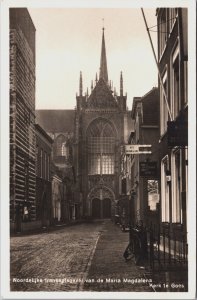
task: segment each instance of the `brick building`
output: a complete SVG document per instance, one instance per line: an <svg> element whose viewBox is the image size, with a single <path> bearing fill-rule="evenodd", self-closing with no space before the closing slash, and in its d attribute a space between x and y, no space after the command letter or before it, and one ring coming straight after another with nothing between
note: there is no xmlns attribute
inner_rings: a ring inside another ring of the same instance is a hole
<svg viewBox="0 0 197 300"><path fill-rule="evenodd" d="M83 93L82 73L80 73L79 89L79 93L76 98L76 106L74 142L74 150L76 177L79 184L79 190L83 198L83 215L87 217L100 218L109 218L114 216L116 212L116 208L120 193L119 186L120 164L120 146L126 142L129 130L129 118L126 101L128 96L123 95L123 77L121 72L120 81L120 93L118 96L115 90L112 90L111 82L108 78L107 62L104 30L103 28L99 79L96 77L95 84L91 83L91 91L90 95Z"/></svg>
<svg viewBox="0 0 197 300"><path fill-rule="evenodd" d="M37 226L39 227L40 225L44 226L48 226L50 222L51 218L52 210L51 205L52 207L51 192L51 156L53 141L42 128L39 124L35 124L36 134L36 218L38 222Z"/></svg>
<svg viewBox="0 0 197 300"><path fill-rule="evenodd" d="M35 120L35 28L27 9L23 8L10 8L10 94L10 210L11 230L15 230L20 231L25 225L24 221L32 222L36 220L35 197L36 190L35 189L36 182L35 167L35 130L34 126Z"/></svg>

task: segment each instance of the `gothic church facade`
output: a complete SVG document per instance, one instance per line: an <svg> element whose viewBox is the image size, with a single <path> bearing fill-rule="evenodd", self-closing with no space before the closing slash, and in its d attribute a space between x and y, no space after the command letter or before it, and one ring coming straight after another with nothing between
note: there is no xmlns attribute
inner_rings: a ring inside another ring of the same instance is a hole
<svg viewBox="0 0 197 300"><path fill-rule="evenodd" d="M103 27L99 78L97 80L97 74L94 87L92 82L90 95L83 93L82 73L80 73L79 94L76 98L76 110L75 121L74 144L75 167L77 179L79 184L79 188L83 196L83 215L87 217L98 218L112 218L116 213L117 205L121 192L121 145L126 143L130 129L130 117L127 108L127 96L123 94L123 82L122 71L120 77L120 91L119 96L112 88L111 82L108 78L107 60L106 53L104 28Z"/></svg>

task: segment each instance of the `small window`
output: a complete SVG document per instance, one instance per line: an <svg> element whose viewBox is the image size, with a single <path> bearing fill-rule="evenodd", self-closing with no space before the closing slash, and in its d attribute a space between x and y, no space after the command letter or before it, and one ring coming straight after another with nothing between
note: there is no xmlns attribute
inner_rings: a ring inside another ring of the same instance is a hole
<svg viewBox="0 0 197 300"><path fill-rule="evenodd" d="M148 205L151 211L156 211L157 207L157 203L159 203L159 194L158 181L156 180L148 180L147 185L148 183Z"/></svg>

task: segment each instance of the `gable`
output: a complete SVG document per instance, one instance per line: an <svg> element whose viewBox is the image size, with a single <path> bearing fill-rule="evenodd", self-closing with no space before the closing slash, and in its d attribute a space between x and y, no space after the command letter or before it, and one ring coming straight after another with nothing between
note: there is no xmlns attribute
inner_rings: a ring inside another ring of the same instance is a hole
<svg viewBox="0 0 197 300"><path fill-rule="evenodd" d="M116 101L112 94L113 93L105 82L101 77L98 82L92 92L87 101L87 108L117 108L118 106Z"/></svg>

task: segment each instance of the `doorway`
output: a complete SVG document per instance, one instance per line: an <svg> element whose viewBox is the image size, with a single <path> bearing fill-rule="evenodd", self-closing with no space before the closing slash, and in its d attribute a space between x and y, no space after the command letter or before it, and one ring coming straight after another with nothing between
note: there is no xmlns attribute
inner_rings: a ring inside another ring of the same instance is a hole
<svg viewBox="0 0 197 300"><path fill-rule="evenodd" d="M92 201L92 217L95 218L100 218L101 216L101 205L100 201L101 203L100 199L96 198L95 197Z"/></svg>
<svg viewBox="0 0 197 300"><path fill-rule="evenodd" d="M103 201L103 218L111 218L111 200L109 198L105 198Z"/></svg>

